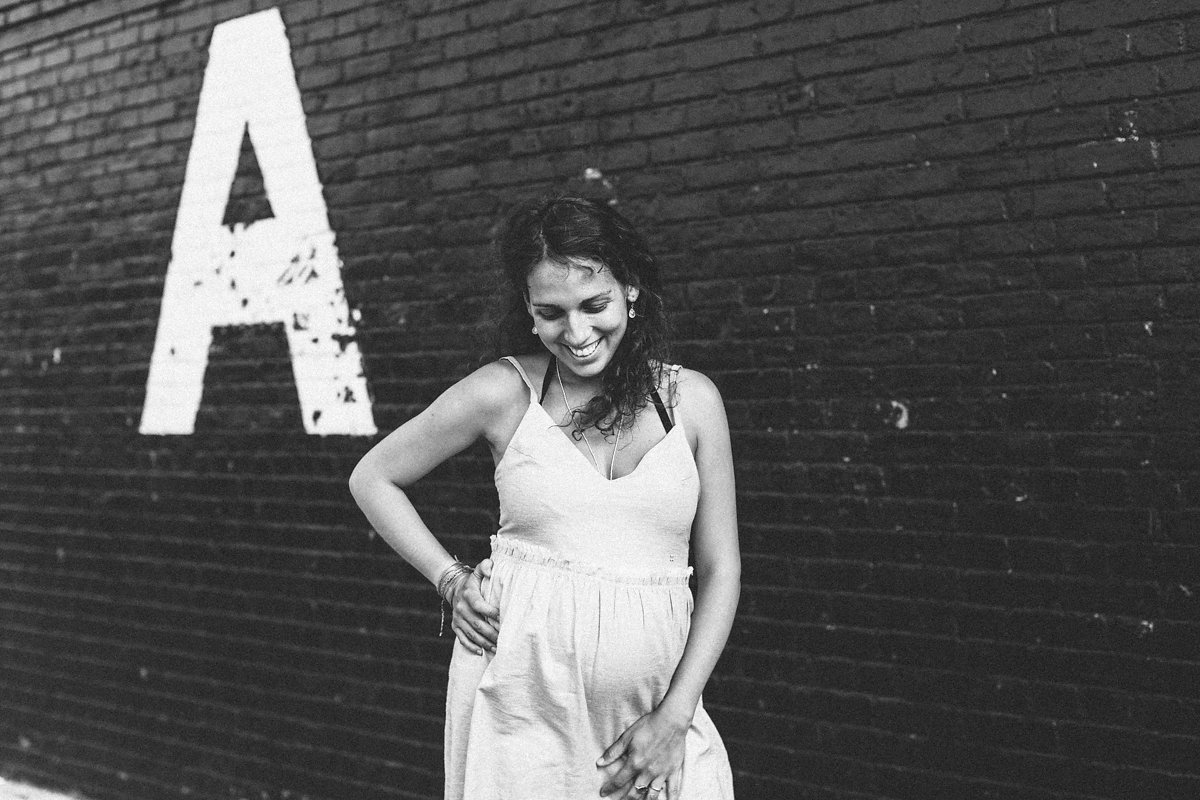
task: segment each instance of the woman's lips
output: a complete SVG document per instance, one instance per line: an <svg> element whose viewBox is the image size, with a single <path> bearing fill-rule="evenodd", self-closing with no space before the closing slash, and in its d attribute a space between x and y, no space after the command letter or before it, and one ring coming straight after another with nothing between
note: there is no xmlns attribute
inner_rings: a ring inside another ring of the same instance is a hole
<svg viewBox="0 0 1200 800"><path fill-rule="evenodd" d="M569 352L576 358L582 360L587 358L594 354L598 349L601 339L599 338L587 346L580 348L573 347L569 345L564 345Z"/></svg>

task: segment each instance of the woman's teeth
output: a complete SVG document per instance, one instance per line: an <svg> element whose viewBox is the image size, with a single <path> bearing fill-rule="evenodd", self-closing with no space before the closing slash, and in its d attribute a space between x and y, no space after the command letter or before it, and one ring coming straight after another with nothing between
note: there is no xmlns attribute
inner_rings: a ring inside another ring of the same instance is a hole
<svg viewBox="0 0 1200 800"><path fill-rule="evenodd" d="M577 358L586 358L593 354L598 347L600 340L598 339L591 344L582 348L567 346L571 353Z"/></svg>

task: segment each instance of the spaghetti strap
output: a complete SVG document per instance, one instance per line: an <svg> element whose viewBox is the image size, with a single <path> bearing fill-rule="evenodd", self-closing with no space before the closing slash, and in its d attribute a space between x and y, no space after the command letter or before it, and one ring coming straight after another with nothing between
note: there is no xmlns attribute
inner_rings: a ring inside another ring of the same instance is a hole
<svg viewBox="0 0 1200 800"><path fill-rule="evenodd" d="M528 375L518 360L512 356L504 356L500 359L510 363L517 370L528 389L529 389L531 402L537 402L537 395L533 385Z"/></svg>
<svg viewBox="0 0 1200 800"><path fill-rule="evenodd" d="M672 414L673 422L677 425L681 423L677 394L677 384L681 365L668 365L669 375L667 396L670 404Z"/></svg>

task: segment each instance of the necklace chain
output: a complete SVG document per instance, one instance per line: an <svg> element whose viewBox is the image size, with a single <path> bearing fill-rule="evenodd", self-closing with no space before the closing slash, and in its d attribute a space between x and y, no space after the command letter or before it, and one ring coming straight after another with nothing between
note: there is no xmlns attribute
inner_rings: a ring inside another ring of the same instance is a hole
<svg viewBox="0 0 1200 800"><path fill-rule="evenodd" d="M558 366L557 358L554 358L554 364L555 374L559 384L565 406L572 417L575 410L571 407L567 397ZM612 457L611 457L608 474L608 480L612 479L620 433L620 426L617 424ZM581 435L596 468L603 474L593 449L587 438L586 431L581 430Z"/></svg>

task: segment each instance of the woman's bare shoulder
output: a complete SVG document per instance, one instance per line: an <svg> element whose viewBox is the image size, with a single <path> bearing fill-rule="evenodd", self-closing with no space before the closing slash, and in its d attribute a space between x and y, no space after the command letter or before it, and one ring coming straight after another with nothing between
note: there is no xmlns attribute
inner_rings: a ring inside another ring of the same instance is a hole
<svg viewBox="0 0 1200 800"><path fill-rule="evenodd" d="M543 378L549 363L549 353L545 352L538 353L527 353L511 356L519 362L531 381L536 387Z"/></svg>
<svg viewBox="0 0 1200 800"><path fill-rule="evenodd" d="M697 370L677 365L668 365L668 368L674 370L676 383L680 387L687 387L694 393L701 393L706 399L720 398L720 393L715 383L705 374Z"/></svg>
<svg viewBox="0 0 1200 800"><path fill-rule="evenodd" d="M503 360L495 360L482 365L457 382L446 393L445 398L468 413L478 416L480 420L486 422L507 416L515 408L524 408L529 394L516 369L509 363Z"/></svg>
<svg viewBox="0 0 1200 800"><path fill-rule="evenodd" d="M725 414L723 401L719 389L713 381L700 371L680 366L677 371L675 395L682 413L694 420L712 419L714 415L724 418Z"/></svg>

